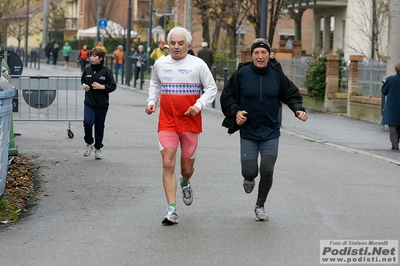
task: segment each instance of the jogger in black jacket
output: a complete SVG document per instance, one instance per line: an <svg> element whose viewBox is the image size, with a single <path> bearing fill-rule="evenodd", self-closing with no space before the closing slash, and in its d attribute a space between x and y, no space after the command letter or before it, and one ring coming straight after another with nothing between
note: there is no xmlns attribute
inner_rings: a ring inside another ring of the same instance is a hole
<svg viewBox="0 0 400 266"><path fill-rule="evenodd" d="M297 87L285 76L280 67L269 62L270 47L266 41L260 38L254 40L251 49L252 61L239 65L238 69L230 78L221 95L220 102L225 118L222 125L227 127L230 134L240 129L240 145L243 186L246 193L251 193L256 184L255 179L260 171L260 178L257 199L254 211L257 221L263 221L268 220L264 207L269 191L272 186L274 167L277 158L280 133L279 108L281 102L287 105L301 121L307 121L307 115L302 105L302 97ZM260 153L261 161L258 166L258 157Z"/></svg>
<svg viewBox="0 0 400 266"><path fill-rule="evenodd" d="M90 53L90 58L91 66L85 68L82 74L81 81L84 91L85 89L84 112L84 119L83 121L85 134L84 139L87 145L83 156L89 156L95 148L95 159L102 159L102 153L100 149L104 146L102 142L103 141L105 121L109 103L109 93L110 93L116 90L116 84L111 70L104 66L105 51L100 48L93 48ZM94 126L94 139L93 136L93 124Z"/></svg>

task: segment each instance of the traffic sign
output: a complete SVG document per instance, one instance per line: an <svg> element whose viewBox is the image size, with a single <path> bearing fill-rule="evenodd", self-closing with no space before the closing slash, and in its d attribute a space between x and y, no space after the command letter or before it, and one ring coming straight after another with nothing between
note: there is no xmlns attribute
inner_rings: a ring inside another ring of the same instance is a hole
<svg viewBox="0 0 400 266"><path fill-rule="evenodd" d="M101 29L106 29L108 25L108 23L106 19L102 18L98 20L97 26Z"/></svg>
<svg viewBox="0 0 400 266"><path fill-rule="evenodd" d="M21 59L16 53L11 51L6 50L4 51L0 51L0 54L7 63L10 71L9 75L21 75L23 71L23 63Z"/></svg>

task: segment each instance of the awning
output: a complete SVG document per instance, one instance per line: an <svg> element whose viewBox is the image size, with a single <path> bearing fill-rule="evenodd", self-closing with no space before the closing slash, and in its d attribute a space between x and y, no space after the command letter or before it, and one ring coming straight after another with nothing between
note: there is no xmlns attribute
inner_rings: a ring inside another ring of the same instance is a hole
<svg viewBox="0 0 400 266"><path fill-rule="evenodd" d="M104 38L110 36L114 38L121 38L126 37L127 33L127 31L124 27L119 24L112 21L108 21L108 24L105 30L100 29L100 34L104 34ZM88 37L95 38L97 34L97 26L83 30L79 31L78 32L77 34L78 38L83 37ZM137 33L138 32L133 31L131 31L131 38L137 38L141 36Z"/></svg>

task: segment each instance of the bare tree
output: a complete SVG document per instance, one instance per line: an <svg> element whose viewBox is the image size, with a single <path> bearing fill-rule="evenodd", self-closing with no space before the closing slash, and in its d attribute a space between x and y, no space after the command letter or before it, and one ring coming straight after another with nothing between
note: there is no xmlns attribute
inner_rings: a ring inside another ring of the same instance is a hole
<svg viewBox="0 0 400 266"><path fill-rule="evenodd" d="M208 43L212 43L210 41L210 26L209 28L210 18L211 2L207 0L193 0L193 5L197 8L198 12L197 12L200 17L203 31L202 34L203 40Z"/></svg>
<svg viewBox="0 0 400 266"><path fill-rule="evenodd" d="M60 34L64 32L65 28L65 12L63 8L62 7L58 7L56 3L50 3L49 12L49 23L48 28L51 33L49 39L60 38Z"/></svg>
<svg viewBox="0 0 400 266"><path fill-rule="evenodd" d="M267 38L268 42L272 45L273 41L275 30L284 2L284 0L269 0L268 3L268 7L269 15L266 20L269 20L269 24ZM247 5L248 11L247 20L254 25L256 36L260 36L261 10L261 4L259 0L249 0Z"/></svg>
<svg viewBox="0 0 400 266"><path fill-rule="evenodd" d="M360 7L352 19L357 31L358 31L363 39L370 44L370 49L368 50L363 46L364 42L359 40L353 40L352 44L348 45L349 49L364 56L366 59L379 60L381 59L382 55L386 54L387 48L384 44L383 40L387 39L385 28L387 27L389 10L389 0L358 0L357 3Z"/></svg>
<svg viewBox="0 0 400 266"><path fill-rule="evenodd" d="M224 17L223 14L221 7L217 4L216 4L211 7L210 12L210 18L213 22L214 26L214 30L212 34L212 41L210 42L211 46L211 50L215 53L220 48L223 52L226 48L224 47L218 47L219 43L219 39L221 28L222 21ZM226 43L222 44L224 46L225 44Z"/></svg>
<svg viewBox="0 0 400 266"><path fill-rule="evenodd" d="M0 3L1 8L0 9L0 47L4 46L6 42L7 36L15 36L10 33L10 30L16 30L14 29L16 28L10 29L11 21L14 21L18 18L9 14L13 14L24 6L25 2L25 0L1 0ZM24 29L21 29L21 34L23 34L22 36L24 36L25 32L25 27L24 25ZM31 0L31 2L35 2L38 0ZM22 38L21 40L25 38L23 37Z"/></svg>
<svg viewBox="0 0 400 266"><path fill-rule="evenodd" d="M295 21L295 40L301 40L302 32L301 27L302 29L302 18L304 11L305 13L306 8L298 7L300 8L294 9L289 9L289 14L291 18Z"/></svg>
<svg viewBox="0 0 400 266"><path fill-rule="evenodd" d="M272 45L274 37L275 31L276 26L281 13L282 8L284 0L272 0L271 3L269 11L270 13L270 22L268 36L268 43Z"/></svg>
<svg viewBox="0 0 400 266"><path fill-rule="evenodd" d="M1 44L5 43L6 36L11 36L17 39L18 43L18 48L20 48L22 40L26 39L26 29L29 36L33 36L41 31L41 25L39 22L35 22L29 21L29 25L27 29L26 18L26 12L24 12L24 7L25 1L19 1L7 0L0 3L2 4L1 13L0 11L1 18L5 15L5 19L1 19L0 19L0 24L2 29L0 36L1 40ZM32 2L36 2L36 0L32 0Z"/></svg>
<svg viewBox="0 0 400 266"><path fill-rule="evenodd" d="M247 14L247 8L245 8L247 2L245 1L230 0L226 0L221 2L221 10L225 10L222 14L222 26L226 31L227 36L226 43L229 49L228 56L231 59L236 58L237 50L237 38L238 32L240 25L239 25L245 18Z"/></svg>
<svg viewBox="0 0 400 266"><path fill-rule="evenodd" d="M13 23L8 26L8 32L9 36L12 36L17 39L18 45L18 50L21 46L21 43L24 38L25 40L26 25L24 20L14 20Z"/></svg>

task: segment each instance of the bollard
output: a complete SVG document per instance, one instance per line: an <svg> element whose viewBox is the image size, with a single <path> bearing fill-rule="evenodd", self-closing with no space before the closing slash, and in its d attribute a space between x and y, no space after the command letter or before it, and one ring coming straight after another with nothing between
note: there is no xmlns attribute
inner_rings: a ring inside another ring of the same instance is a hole
<svg viewBox="0 0 400 266"><path fill-rule="evenodd" d="M132 75L132 60L131 56L128 56L126 67L126 68L125 84L130 87L130 83Z"/></svg>
<svg viewBox="0 0 400 266"><path fill-rule="evenodd" d="M217 67L215 66L213 66L213 77L216 82L216 80L217 70L216 72Z"/></svg>
<svg viewBox="0 0 400 266"><path fill-rule="evenodd" d="M136 67L136 62L134 61L135 62L134 65L133 73L134 72L133 76L134 74L133 81L134 79L133 84L134 84L133 87L136 88L136 82L137 84L136 79L136 71L137 65Z"/></svg>
<svg viewBox="0 0 400 266"><path fill-rule="evenodd" d="M224 70L224 88L225 86L226 85L228 80L227 81L228 72L228 68L225 67Z"/></svg>
<svg viewBox="0 0 400 266"><path fill-rule="evenodd" d="M140 86L141 91L143 89L144 77L144 66L142 66L140 70L140 83L141 81Z"/></svg>
<svg viewBox="0 0 400 266"><path fill-rule="evenodd" d="M213 76L215 83L216 81L216 66L213 66ZM214 101L212 103L212 108L215 108L215 98Z"/></svg>
<svg viewBox="0 0 400 266"><path fill-rule="evenodd" d="M10 124L10 131L9 142L9 146L8 155L10 156L14 156L18 155L18 150L16 146L15 145L14 133L13 124L13 116L11 113Z"/></svg>
<svg viewBox="0 0 400 266"><path fill-rule="evenodd" d="M121 72L121 83L122 85L125 77L125 65L126 63L123 59L123 62Z"/></svg>
<svg viewBox="0 0 400 266"><path fill-rule="evenodd" d="M40 69L40 50L38 53L38 69Z"/></svg>

